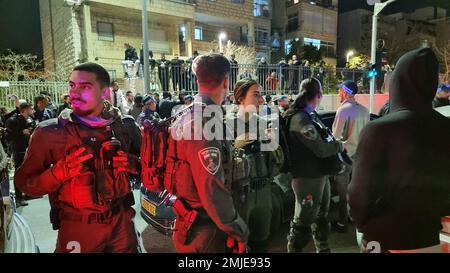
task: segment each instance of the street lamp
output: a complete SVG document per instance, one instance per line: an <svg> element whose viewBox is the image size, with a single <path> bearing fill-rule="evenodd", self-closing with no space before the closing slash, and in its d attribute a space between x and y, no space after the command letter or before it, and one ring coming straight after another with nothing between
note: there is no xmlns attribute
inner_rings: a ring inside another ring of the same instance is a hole
<svg viewBox="0 0 450 273"><path fill-rule="evenodd" d="M350 57L354 55L354 51L351 50L347 52L346 59L347 65L349 63Z"/></svg>
<svg viewBox="0 0 450 273"><path fill-rule="evenodd" d="M387 6L392 3L396 1L397 0L390 0L384 3L380 3L377 1L368 0L367 3L370 5L374 4L374 10L372 24L372 30L371 51L371 60L372 64L376 64L376 51L377 31L377 26L378 14ZM370 113L373 113L374 96L375 90L375 83L376 77L373 77L370 82Z"/></svg>
<svg viewBox="0 0 450 273"><path fill-rule="evenodd" d="M222 40L226 39L226 34L222 32L222 33L219 34L219 50L221 54L223 52L222 41Z"/></svg>

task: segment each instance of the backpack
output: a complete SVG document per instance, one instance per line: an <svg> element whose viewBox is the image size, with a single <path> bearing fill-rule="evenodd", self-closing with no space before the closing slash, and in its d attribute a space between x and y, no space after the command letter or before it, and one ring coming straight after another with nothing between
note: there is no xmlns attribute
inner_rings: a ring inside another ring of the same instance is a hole
<svg viewBox="0 0 450 273"><path fill-rule="evenodd" d="M291 159L289 145L289 124L293 114L289 115L281 115L279 116L280 124L279 122L280 127L279 132L279 143L283 152L284 156L284 161L279 171L281 173L286 173L290 172L290 165Z"/></svg>
<svg viewBox="0 0 450 273"><path fill-rule="evenodd" d="M144 185L149 191L158 192L165 190L164 183L164 175L166 167L166 162L168 147L168 140L170 132L170 127L175 119L193 109L193 103L191 105L172 116L167 119L161 120L157 119L149 120L145 120L143 123L144 127L142 136L141 157L141 169L142 167L141 178Z"/></svg>

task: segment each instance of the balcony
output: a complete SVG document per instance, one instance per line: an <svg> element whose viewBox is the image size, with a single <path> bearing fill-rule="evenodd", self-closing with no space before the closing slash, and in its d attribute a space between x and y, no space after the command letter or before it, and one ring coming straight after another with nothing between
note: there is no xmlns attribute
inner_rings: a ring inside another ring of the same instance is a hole
<svg viewBox="0 0 450 273"><path fill-rule="evenodd" d="M149 12L156 13L167 16L175 16L183 18L194 18L195 14L195 0L152 0L150 4L146 5ZM127 9L132 10L139 12L142 10L142 4L141 0L117 0L113 1L109 0L89 0L90 6L102 8L106 11L110 11L113 9L122 8L121 12L128 12L123 8Z"/></svg>

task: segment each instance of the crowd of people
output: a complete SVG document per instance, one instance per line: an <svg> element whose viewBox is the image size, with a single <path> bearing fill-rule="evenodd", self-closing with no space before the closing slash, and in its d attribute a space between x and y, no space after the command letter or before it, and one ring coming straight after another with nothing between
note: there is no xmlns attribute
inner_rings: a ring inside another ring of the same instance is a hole
<svg viewBox="0 0 450 273"><path fill-rule="evenodd" d="M201 55L192 60L198 95L183 92L176 98L168 91L143 94L122 91L116 81L111 82L107 71L96 63L87 63L76 66L70 75L70 94L64 96L64 103L58 106L52 103L48 92L36 97L34 106L16 97L16 110L2 115L7 137L6 150L12 155L16 169L14 181L18 205L26 205L20 192L33 197L49 194L51 206L51 221L58 234L56 252L70 252L69 242L79 241L82 252L140 252L132 219L135 215L131 181L132 177L141 177L145 186L163 181L162 187L178 197L174 205L176 220L173 239L177 252L262 252L267 250L272 214L271 184L278 180L290 182L295 196L295 207L287 238L287 252L303 252L312 238L317 252L324 253L333 251L328 242L330 228L330 179L336 181L339 197L339 219L331 224L337 232L347 232L350 218L361 235L361 251L369 251L368 242L378 242L381 251L414 251L439 245L440 218L450 213L450 194L448 164L450 160L450 145L435 140L450 137L450 121L431 109L433 99L450 104L447 85L438 88L438 60L431 49L423 48L406 53L399 61L391 79L389 114L371 122L368 110L356 101L357 83L347 80L338 85L341 104L337 112L332 128L327 128L315 110L323 96L321 81L310 75L298 83L299 95L263 96L265 76L232 80L236 73L229 60L220 54ZM146 121L164 121L185 108L191 108L173 122L166 142L157 142L159 150L167 153L166 160L157 168L140 164L143 156L154 157L155 149L144 150ZM217 131L206 130L210 123L218 124L233 140L217 138ZM271 150L264 149L266 143L276 139L274 133L279 133L280 139ZM204 133L201 139L185 138L199 130ZM263 133L255 131L254 124L268 124ZM203 115L208 108L221 109L213 115ZM269 126L276 120L280 125L279 132ZM197 112L201 114L201 122L195 121ZM229 94L230 84L234 92ZM152 151L147 156L143 151Z"/></svg>
<svg viewBox="0 0 450 273"><path fill-rule="evenodd" d="M264 56L257 60L256 65L244 64L239 64L234 53L228 58L231 65L230 82L231 80L230 90L232 90L239 79L250 78L256 79L262 87L264 91L270 91L274 94L278 90L298 91L299 84L302 80L313 76L318 78L322 83L326 72L325 62L320 62L318 66L313 68L308 60L299 61L297 55L293 55L289 60L282 60L278 63L270 64ZM166 59L166 54L162 53L159 59L154 59L153 51L149 51L150 87L150 91L198 91L196 77L192 70L191 66L194 59L199 55L198 51L194 51L192 57L186 60L181 60L176 53L171 61ZM141 48L139 57L136 49L129 44L125 42L125 57L122 63L123 66L124 78L130 78L134 77L138 78L143 76L143 49Z"/></svg>

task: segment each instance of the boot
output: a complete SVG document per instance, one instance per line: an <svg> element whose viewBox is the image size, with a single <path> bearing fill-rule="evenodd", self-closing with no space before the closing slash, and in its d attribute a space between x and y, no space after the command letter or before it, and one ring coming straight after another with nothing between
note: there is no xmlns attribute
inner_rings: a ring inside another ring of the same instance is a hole
<svg viewBox="0 0 450 273"><path fill-rule="evenodd" d="M309 226L305 226L300 224L293 221L291 221L291 228L288 234L287 239L288 243L287 244L287 252L290 253L301 253L303 250L308 244L310 240L311 236L311 229Z"/></svg>
<svg viewBox="0 0 450 273"><path fill-rule="evenodd" d="M328 235L330 231L330 226L328 220L325 218L318 218L316 222L311 226L312 230L313 239L314 241L317 253L330 253L331 251L328 244Z"/></svg>

